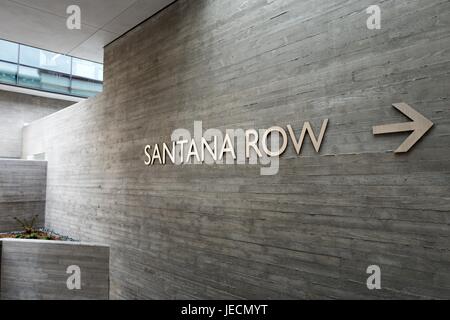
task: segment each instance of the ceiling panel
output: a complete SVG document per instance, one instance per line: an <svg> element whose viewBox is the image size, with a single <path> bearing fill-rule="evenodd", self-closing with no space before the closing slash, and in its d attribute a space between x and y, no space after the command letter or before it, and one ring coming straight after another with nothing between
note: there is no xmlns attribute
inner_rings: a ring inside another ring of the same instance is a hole
<svg viewBox="0 0 450 320"><path fill-rule="evenodd" d="M0 0L0 38L60 53L73 55L77 57L103 63L103 47L174 1L175 0ZM66 26L67 15L66 10L68 6L74 4L79 5L81 9L81 16L82 26L81 30L69 30Z"/></svg>
<svg viewBox="0 0 450 320"><path fill-rule="evenodd" d="M81 19L82 23L94 27L101 28L115 17L121 14L125 10L133 4L137 0L109 0L105 1L101 0L57 0L59 1L51 0L9 0L26 5L30 7L57 15L65 18L67 17L66 10L69 5L78 5L81 9ZM153 2L152 0L146 2Z"/></svg>
<svg viewBox="0 0 450 320"><path fill-rule="evenodd" d="M99 48L103 48L104 45L112 41L117 38L117 34L113 33L103 30L99 30L94 34L87 40L68 53L69 55L77 57L82 57L85 59L93 61L103 61L103 50L99 50Z"/></svg>
<svg viewBox="0 0 450 320"><path fill-rule="evenodd" d="M133 5L123 12L110 22L103 27L103 29L115 33L122 34L131 29L135 26L149 17L162 9L172 2L174 0L136 0ZM153 14L149 15L150 11Z"/></svg>
<svg viewBox="0 0 450 320"><path fill-rule="evenodd" d="M87 27L77 30L70 30L66 28L66 19L55 16L45 12L35 10L19 4L8 1L2 1L0 9L0 38L18 42L37 47L42 47L46 49L63 53L67 53L79 44L87 40L96 30L95 28Z"/></svg>

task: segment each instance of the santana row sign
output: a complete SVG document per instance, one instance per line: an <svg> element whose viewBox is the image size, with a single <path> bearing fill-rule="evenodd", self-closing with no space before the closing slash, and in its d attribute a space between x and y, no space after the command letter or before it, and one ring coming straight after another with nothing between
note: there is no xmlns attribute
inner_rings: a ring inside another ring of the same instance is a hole
<svg viewBox="0 0 450 320"><path fill-rule="evenodd" d="M175 165L188 164L237 164L270 164L270 168L261 168L261 175L272 175L278 172L279 164L278 159L286 150L290 143L298 156L301 151L307 135L308 135L315 151L319 153L330 119L323 119L320 128L313 129L309 121L305 122L302 127L298 129L299 135L295 133L291 125L284 127L276 126L263 130L247 129L249 130L237 129L226 130L224 135L220 129L209 129L203 132L202 121L194 121L194 133L193 138L189 130L183 129L178 129L173 132L171 138L172 142L168 144L164 143L144 146L145 164L149 166L156 164L164 165L170 162ZM432 122L416 111L405 102L392 105L413 121L404 123L374 126L373 135L411 131L412 132L399 148L394 152L399 153L408 152L423 135L433 126Z"/></svg>
<svg viewBox="0 0 450 320"><path fill-rule="evenodd" d="M164 165L170 162L177 165L184 164L197 164L201 163L212 164L236 164L256 164L270 164L276 167L278 173L278 157L284 153L291 142L297 154L300 154L306 135L309 136L316 152L319 152L328 124L328 119L324 119L317 137L309 121L304 123L300 134L296 135L291 125L287 125L285 129L276 125L266 130L244 129L227 129L224 136L220 129L208 129L203 134L202 121L194 121L194 134L193 138L187 129L178 129L173 132L171 137L172 141L170 144L162 143L163 144L146 145L144 149L145 157L145 164L149 166L156 164Z"/></svg>

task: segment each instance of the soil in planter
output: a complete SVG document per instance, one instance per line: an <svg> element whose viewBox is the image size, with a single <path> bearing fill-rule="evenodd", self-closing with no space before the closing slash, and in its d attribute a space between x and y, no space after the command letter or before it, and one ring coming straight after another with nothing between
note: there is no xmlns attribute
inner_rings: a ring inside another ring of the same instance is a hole
<svg viewBox="0 0 450 320"><path fill-rule="evenodd" d="M45 228L35 228L34 226L37 219L39 215L34 215L31 220L20 219L14 216L14 218L22 228L22 231L5 233L0 233L0 239L4 238L15 239L27 239L44 240L67 241L76 241L68 237L59 235Z"/></svg>
<svg viewBox="0 0 450 320"><path fill-rule="evenodd" d="M14 233L8 233L0 234L0 238L5 238L24 239L28 239L49 240L62 240L62 238L58 236L56 236L45 231L41 231L37 230L31 233L20 232Z"/></svg>

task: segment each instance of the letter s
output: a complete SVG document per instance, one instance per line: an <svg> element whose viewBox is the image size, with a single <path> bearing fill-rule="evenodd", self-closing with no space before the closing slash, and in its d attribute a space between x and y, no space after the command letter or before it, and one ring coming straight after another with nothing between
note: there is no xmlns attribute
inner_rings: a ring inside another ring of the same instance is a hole
<svg viewBox="0 0 450 320"><path fill-rule="evenodd" d="M151 163L151 157L150 153L151 147L150 145L146 145L144 149L145 156L149 159L144 161L145 165L149 166Z"/></svg>

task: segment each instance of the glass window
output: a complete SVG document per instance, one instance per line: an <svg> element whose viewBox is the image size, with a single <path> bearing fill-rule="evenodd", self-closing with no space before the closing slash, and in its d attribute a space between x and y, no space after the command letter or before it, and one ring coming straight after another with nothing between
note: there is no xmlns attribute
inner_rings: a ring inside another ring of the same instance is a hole
<svg viewBox="0 0 450 320"><path fill-rule="evenodd" d="M100 92L102 92L103 87L102 83L87 80L77 79L72 79L71 91L72 95L80 96L85 97L90 97L94 96Z"/></svg>
<svg viewBox="0 0 450 320"><path fill-rule="evenodd" d="M99 81L103 81L103 65L98 63L96 63L89 61L83 60L76 58L72 58L72 74L76 76L90 79Z"/></svg>
<svg viewBox="0 0 450 320"><path fill-rule="evenodd" d="M10 42L4 40L0 40L0 60L16 63L18 62L19 46L18 44Z"/></svg>
<svg viewBox="0 0 450 320"><path fill-rule="evenodd" d="M70 94L70 77L65 75L52 73L52 72L41 71L41 88L42 90L54 92L66 94Z"/></svg>
<svg viewBox="0 0 450 320"><path fill-rule="evenodd" d="M40 80L39 70L38 69L21 66L19 67L18 84L21 85L28 87L39 89L41 85Z"/></svg>
<svg viewBox="0 0 450 320"><path fill-rule="evenodd" d="M51 92L78 96L87 98L95 95L103 91L103 65L101 64L31 47L3 40L0 40L0 83L17 85L34 89Z"/></svg>
<svg viewBox="0 0 450 320"><path fill-rule="evenodd" d="M68 76L44 70L39 70L39 69L20 66L19 69L18 84L24 86L28 87L56 93L70 94L70 77Z"/></svg>
<svg viewBox="0 0 450 320"><path fill-rule="evenodd" d="M51 52L30 47L22 45L20 47L20 64L32 67L69 74L70 74L71 70L71 58L64 55Z"/></svg>
<svg viewBox="0 0 450 320"><path fill-rule="evenodd" d="M0 82L10 84L16 84L17 74L17 66L16 64L8 63L0 61Z"/></svg>

